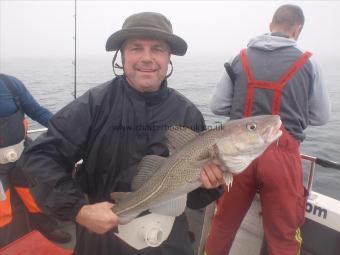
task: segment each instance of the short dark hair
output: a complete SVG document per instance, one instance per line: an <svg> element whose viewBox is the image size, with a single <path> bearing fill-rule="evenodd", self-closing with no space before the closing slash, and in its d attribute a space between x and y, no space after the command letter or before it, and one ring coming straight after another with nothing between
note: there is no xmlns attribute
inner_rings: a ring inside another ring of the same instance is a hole
<svg viewBox="0 0 340 255"><path fill-rule="evenodd" d="M272 24L280 26L289 29L296 25L300 25L303 26L304 24L304 15L302 10L299 6L288 4L287 5L283 5L278 8L274 14L272 20Z"/></svg>

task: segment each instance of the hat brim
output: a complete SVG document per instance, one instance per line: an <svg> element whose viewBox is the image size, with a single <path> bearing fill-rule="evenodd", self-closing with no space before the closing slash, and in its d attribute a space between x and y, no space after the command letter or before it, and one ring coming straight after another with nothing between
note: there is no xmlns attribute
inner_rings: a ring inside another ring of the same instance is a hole
<svg viewBox="0 0 340 255"><path fill-rule="evenodd" d="M150 39L163 40L165 41L170 45L171 53L175 55L182 56L186 54L187 48L187 43L181 38L173 34L166 33L155 29L154 30L139 28L135 28L129 29L120 30L111 35L108 39L106 43L106 51L114 51L120 49L125 40L136 37L146 38Z"/></svg>

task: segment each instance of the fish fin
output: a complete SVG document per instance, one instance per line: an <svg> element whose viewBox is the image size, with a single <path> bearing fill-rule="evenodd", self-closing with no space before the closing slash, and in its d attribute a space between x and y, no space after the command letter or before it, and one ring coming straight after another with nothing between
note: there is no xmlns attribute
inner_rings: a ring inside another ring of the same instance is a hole
<svg viewBox="0 0 340 255"><path fill-rule="evenodd" d="M231 187L232 187L233 179L233 175L229 172L224 172L223 175L224 180L227 187L227 188L228 193Z"/></svg>
<svg viewBox="0 0 340 255"><path fill-rule="evenodd" d="M199 155L195 164L203 166L203 165L208 163L209 162L214 163L218 165L220 165L219 154L218 148L214 145L212 146L211 146L206 150L205 150Z"/></svg>
<svg viewBox="0 0 340 255"><path fill-rule="evenodd" d="M117 203L119 203L127 197L127 195L128 195L132 192L112 192L110 195L111 199L115 201L115 203L119 204Z"/></svg>
<svg viewBox="0 0 340 255"><path fill-rule="evenodd" d="M218 161L214 158L211 157L210 149L209 151L207 150L199 156L197 160L191 162L190 165L191 169L195 168L196 169L200 170L202 169L204 165L206 165L210 163L215 163L216 165L220 165ZM193 178L195 179L190 179L186 178L186 181L191 183L192 182L197 181L196 177ZM199 170L198 172L200 172ZM198 178L199 180L199 177Z"/></svg>
<svg viewBox="0 0 340 255"><path fill-rule="evenodd" d="M202 169L203 166L211 162L211 159L209 158L205 159L199 160L198 161L194 161L190 163L191 168L195 168Z"/></svg>
<svg viewBox="0 0 340 255"><path fill-rule="evenodd" d="M188 186L189 184L192 185L197 185L195 184L200 183L200 178L201 172L199 171L196 176L192 176L190 179L189 177L185 178L185 180ZM199 184L198 186L200 186Z"/></svg>
<svg viewBox="0 0 340 255"><path fill-rule="evenodd" d="M160 167L163 163L166 158L156 155L148 155L141 160L137 168L138 172L138 174L134 177L132 182L131 185L131 190L134 191L140 188Z"/></svg>
<svg viewBox="0 0 340 255"><path fill-rule="evenodd" d="M174 152L182 147L188 142L198 136L198 133L188 128L180 126L171 126L167 132L166 135L168 142L168 147L170 155L174 153Z"/></svg>
<svg viewBox="0 0 340 255"><path fill-rule="evenodd" d="M218 146L215 144L213 144L208 150L209 155L211 158L211 163L213 163L219 166L222 171L226 171L227 169L227 168L222 160L221 162L220 155L219 157L220 153Z"/></svg>
<svg viewBox="0 0 340 255"><path fill-rule="evenodd" d="M175 217L181 215L184 211L186 207L187 197L187 196L185 193L184 195L174 198L175 199L165 201L158 204L154 206L149 209L150 212L164 215L173 216Z"/></svg>
<svg viewBox="0 0 340 255"><path fill-rule="evenodd" d="M198 182L200 179L201 172L203 168L203 166L211 162L211 159L209 158L204 158L206 159L202 159L190 162L189 168L188 166L186 170L188 173L189 171L192 173L196 173L196 175L191 174L185 176L185 181L192 184Z"/></svg>
<svg viewBox="0 0 340 255"><path fill-rule="evenodd" d="M206 164L207 164L215 159L214 158L212 154L212 150L210 148L206 150L204 150L200 153L196 159L191 162L191 166L197 168L201 168Z"/></svg>

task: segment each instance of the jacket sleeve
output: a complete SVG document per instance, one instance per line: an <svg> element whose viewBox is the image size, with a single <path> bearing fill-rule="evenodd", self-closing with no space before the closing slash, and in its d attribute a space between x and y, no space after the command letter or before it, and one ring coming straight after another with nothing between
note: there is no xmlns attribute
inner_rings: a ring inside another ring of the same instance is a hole
<svg viewBox="0 0 340 255"><path fill-rule="evenodd" d="M13 77L9 77L15 85L17 89L20 98L20 102L23 110L25 114L27 114L29 117L38 122L42 125L46 127L47 127L49 119L52 117L52 113L48 110L40 105L39 104L33 97L22 82L19 80Z"/></svg>
<svg viewBox="0 0 340 255"><path fill-rule="evenodd" d="M203 208L210 204L212 202L218 199L222 194L224 190L223 185L219 187L214 189L211 189L199 188L193 191L188 194L187 205L189 208L194 209L198 209Z"/></svg>
<svg viewBox="0 0 340 255"><path fill-rule="evenodd" d="M220 79L215 88L211 97L210 96L210 101L209 105L212 112L217 115L229 116L231 108L233 95L233 84L228 74L224 71Z"/></svg>
<svg viewBox="0 0 340 255"><path fill-rule="evenodd" d="M311 59L311 62L313 66L314 74L314 78L312 90L308 105L309 113L309 125L317 126L326 124L329 120L331 111L330 102L327 90L325 85L324 85L321 72L316 62Z"/></svg>
<svg viewBox="0 0 340 255"><path fill-rule="evenodd" d="M87 145L87 138L90 131L93 115L90 103L90 95L87 93L77 99L57 113L50 121L48 131L36 139L30 147L24 152L21 162L23 171L30 184L30 189L39 205L44 211L62 220L73 220L82 206L88 203L79 185L72 177L72 174L75 163L84 157L84 153Z"/></svg>

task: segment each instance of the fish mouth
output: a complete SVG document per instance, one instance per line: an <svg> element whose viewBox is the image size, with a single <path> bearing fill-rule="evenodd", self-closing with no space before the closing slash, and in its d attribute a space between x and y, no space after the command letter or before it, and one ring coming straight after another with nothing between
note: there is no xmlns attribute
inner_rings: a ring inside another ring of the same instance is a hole
<svg viewBox="0 0 340 255"><path fill-rule="evenodd" d="M264 132L263 138L264 142L269 143L271 143L279 138L282 134L282 130L280 130L282 123L279 117L276 122L271 126L267 128Z"/></svg>

